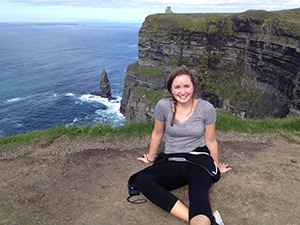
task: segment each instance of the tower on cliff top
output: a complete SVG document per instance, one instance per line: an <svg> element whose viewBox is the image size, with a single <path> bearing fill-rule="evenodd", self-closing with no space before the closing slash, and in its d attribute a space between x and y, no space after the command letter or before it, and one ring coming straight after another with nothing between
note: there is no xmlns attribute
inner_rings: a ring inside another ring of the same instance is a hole
<svg viewBox="0 0 300 225"><path fill-rule="evenodd" d="M166 14L172 14L174 12L171 10L171 6L168 6L165 11Z"/></svg>

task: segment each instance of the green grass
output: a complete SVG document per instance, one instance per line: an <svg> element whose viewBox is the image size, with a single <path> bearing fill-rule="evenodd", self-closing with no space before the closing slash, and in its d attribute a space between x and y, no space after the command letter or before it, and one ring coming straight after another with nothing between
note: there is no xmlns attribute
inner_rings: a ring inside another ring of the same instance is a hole
<svg viewBox="0 0 300 225"><path fill-rule="evenodd" d="M137 98L141 98L143 99L145 104L151 104L155 105L158 101L164 97L168 96L169 95L167 91L165 90L155 90L147 88L139 87L136 87L132 93L132 98L137 99Z"/></svg>
<svg viewBox="0 0 300 225"><path fill-rule="evenodd" d="M225 132L234 131L242 133L274 133L278 132L283 133L290 133L300 135L300 117L291 117L279 119L270 118L258 119L243 119L228 112L220 111L222 110L217 110L217 114L218 120L217 119L216 129Z"/></svg>
<svg viewBox="0 0 300 225"><path fill-rule="evenodd" d="M118 137L122 138L131 137L135 136L140 137L151 133L154 125L152 121L131 121L122 126L114 128L106 124L86 125L81 127L71 126L70 127L64 126L59 126L51 128L44 130L39 130L22 134L8 136L6 137L0 138L0 150L6 148L12 148L16 146L31 144L36 145L40 147L44 147L48 146L56 139L66 134L69 138L73 139L77 137L89 137L94 138L103 136L110 137Z"/></svg>
<svg viewBox="0 0 300 225"><path fill-rule="evenodd" d="M137 73L143 76L161 76L163 75L165 71L162 67L156 66L140 66L138 63L138 61L134 62L136 63L130 64L127 68L127 72L133 73L135 74Z"/></svg>
<svg viewBox="0 0 300 225"><path fill-rule="evenodd" d="M16 146L32 144L42 147L48 146L56 139L66 134L69 138L73 139L77 137L88 137L92 138L103 137L116 137L120 138L137 137L141 137L146 135L150 135L153 129L154 125L153 121L131 121L122 126L115 128L105 124L89 125L78 127L73 126L69 127L65 126L60 126L44 130L36 131L0 138L0 149L12 148ZM300 117L291 117L280 119L267 118L265 119L243 119L228 112L224 112L220 110L217 110L217 114L218 120L217 119L216 129L224 132L233 131L243 133L279 133L289 138L289 134L300 135Z"/></svg>
<svg viewBox="0 0 300 225"><path fill-rule="evenodd" d="M139 69L140 74L143 76L151 76L162 75L164 73L164 69L160 67L154 66L156 67L152 66L141 66Z"/></svg>
<svg viewBox="0 0 300 225"><path fill-rule="evenodd" d="M277 11L251 10L241 13L201 13L179 14L176 13L172 14L155 14L148 16L143 25L144 32L153 33L153 31L157 35L165 36L165 32L160 32L168 30L172 36L178 33L182 33L183 31L196 32L205 32L209 34L219 34L220 32L224 35L232 35L234 32L234 26L232 18L236 16L242 18L247 18L251 17L253 19L263 20L264 24L276 22L283 29L289 28L293 34L298 35L300 34L300 23L299 19L300 13L300 8L296 9ZM217 29L220 28L220 24L224 24L222 29Z"/></svg>
<svg viewBox="0 0 300 225"><path fill-rule="evenodd" d="M127 72L133 73L137 73L138 71L138 66L139 68L138 63L138 61L135 62L127 66Z"/></svg>
<svg viewBox="0 0 300 225"><path fill-rule="evenodd" d="M238 106L244 102L251 103L258 105L262 105L262 100L260 96L260 92L254 85L250 84L243 84L240 74L243 72L239 65L227 67L223 67L222 69L213 69L215 70L209 68L208 64L209 56L208 58L199 60L199 66L198 73L202 80L201 83L201 89L206 92L215 94L216 95L229 100L230 104L234 106ZM231 72L234 70L234 73Z"/></svg>
<svg viewBox="0 0 300 225"><path fill-rule="evenodd" d="M249 15L254 17L258 19L263 19L264 23L273 22L277 22L280 28L284 30L288 29L295 35L300 35L300 19L299 21L300 13L300 8L296 9L284 10L278 11L274 11L270 12L261 10L250 10L240 14L239 15L245 16Z"/></svg>
<svg viewBox="0 0 300 225"><path fill-rule="evenodd" d="M218 23L231 14L219 13L193 13L189 14L156 14L148 16L146 20L143 25L146 32L155 32L160 29L165 28L172 28L172 34L176 34L176 32L180 32L180 30L187 30L192 32L196 31L197 32L206 32L210 29L210 32L216 32L216 28L211 26L215 26L216 23Z"/></svg>

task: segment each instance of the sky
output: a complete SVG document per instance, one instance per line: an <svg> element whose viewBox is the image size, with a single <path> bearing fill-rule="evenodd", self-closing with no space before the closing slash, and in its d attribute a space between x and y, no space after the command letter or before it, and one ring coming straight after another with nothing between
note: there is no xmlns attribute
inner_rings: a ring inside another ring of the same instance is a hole
<svg viewBox="0 0 300 225"><path fill-rule="evenodd" d="M243 12L249 10L262 10L273 11L287 9L300 8L300 0L0 0L0 23L55 23L59 22L76 23L80 22L87 23L142 23L147 15L158 13L164 13L167 6L171 6L173 13L209 13L213 12L222 13L226 12L230 13Z"/></svg>

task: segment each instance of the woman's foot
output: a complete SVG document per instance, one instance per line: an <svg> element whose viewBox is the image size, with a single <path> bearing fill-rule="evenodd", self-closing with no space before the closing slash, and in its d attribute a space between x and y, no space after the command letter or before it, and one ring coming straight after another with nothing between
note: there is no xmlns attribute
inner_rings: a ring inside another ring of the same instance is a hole
<svg viewBox="0 0 300 225"><path fill-rule="evenodd" d="M213 215L215 219L215 225L224 225L224 224L220 215L218 211L219 210L217 210L213 212Z"/></svg>

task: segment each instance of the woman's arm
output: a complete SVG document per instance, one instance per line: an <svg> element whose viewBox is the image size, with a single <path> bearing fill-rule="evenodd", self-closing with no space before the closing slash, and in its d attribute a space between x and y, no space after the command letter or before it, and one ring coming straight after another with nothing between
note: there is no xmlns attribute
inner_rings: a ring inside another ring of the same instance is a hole
<svg viewBox="0 0 300 225"><path fill-rule="evenodd" d="M205 135L204 133L206 145L210 151L210 153L217 165L222 173L229 171L232 168L229 168L227 164L219 162L218 153L218 143L216 138L215 129L215 123L208 125L205 126Z"/></svg>
<svg viewBox="0 0 300 225"><path fill-rule="evenodd" d="M155 119L155 123L153 131L151 137L149 152L149 154L144 154L143 157L141 157L137 158L137 159L146 163L150 163L154 162L158 148L161 142L164 135L165 125L165 123Z"/></svg>

